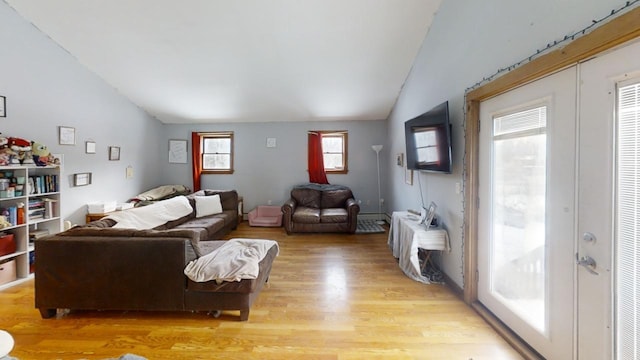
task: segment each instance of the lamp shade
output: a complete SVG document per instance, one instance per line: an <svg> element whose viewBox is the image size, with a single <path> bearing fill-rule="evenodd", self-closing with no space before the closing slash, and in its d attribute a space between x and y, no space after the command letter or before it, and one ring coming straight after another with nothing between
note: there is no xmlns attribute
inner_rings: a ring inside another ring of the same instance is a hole
<svg viewBox="0 0 640 360"><path fill-rule="evenodd" d="M372 149L377 153L378 153L382 150L383 146L384 145L372 145Z"/></svg>

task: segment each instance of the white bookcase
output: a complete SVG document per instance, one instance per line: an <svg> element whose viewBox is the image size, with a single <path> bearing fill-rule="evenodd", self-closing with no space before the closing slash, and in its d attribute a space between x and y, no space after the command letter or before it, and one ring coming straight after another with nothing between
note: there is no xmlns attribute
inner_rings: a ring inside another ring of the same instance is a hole
<svg viewBox="0 0 640 360"><path fill-rule="evenodd" d="M20 204L24 204L24 220L21 224L16 217L11 226L0 228L0 232L13 235L16 246L16 252L0 255L0 271L11 271L15 265L15 279L8 280L4 277L0 289L6 288L28 279L32 275L35 264L34 254L34 245L30 238L43 233L55 234L62 230L62 221L60 215L60 196L61 172L58 166L32 167L14 166L0 166L0 174L6 179L10 179L14 191L0 190L0 215L12 208L17 208ZM22 184L22 191L18 190Z"/></svg>

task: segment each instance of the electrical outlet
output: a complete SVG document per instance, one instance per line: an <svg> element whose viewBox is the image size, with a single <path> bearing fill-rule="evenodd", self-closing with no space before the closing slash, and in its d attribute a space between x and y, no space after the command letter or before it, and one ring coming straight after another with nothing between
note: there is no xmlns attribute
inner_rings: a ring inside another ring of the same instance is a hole
<svg viewBox="0 0 640 360"><path fill-rule="evenodd" d="M267 203L267 205L272 205L272 200L268 200Z"/></svg>
<svg viewBox="0 0 640 360"><path fill-rule="evenodd" d="M381 197L380 202L381 205L384 204L385 200L382 198Z"/></svg>

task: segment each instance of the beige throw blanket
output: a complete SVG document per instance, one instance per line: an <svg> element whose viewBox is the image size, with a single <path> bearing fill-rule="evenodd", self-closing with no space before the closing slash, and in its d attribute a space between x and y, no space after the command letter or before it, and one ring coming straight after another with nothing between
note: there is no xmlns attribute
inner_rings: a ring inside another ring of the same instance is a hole
<svg viewBox="0 0 640 360"><path fill-rule="evenodd" d="M218 283L225 281L231 282L246 279L256 279L259 273L259 263L265 256L269 249L273 246L278 246L278 242L271 240L263 240L253 239L235 238L226 242L216 250L189 263L184 270L184 274L192 280L196 282L204 282L214 280Z"/></svg>
<svg viewBox="0 0 640 360"><path fill-rule="evenodd" d="M193 209L189 203L188 199L184 196L179 196L165 200L143 207L135 208L122 211L116 212L106 217L107 219L111 219L117 222L112 228L128 228L142 230L151 229L164 224L169 221L178 219L191 213Z"/></svg>

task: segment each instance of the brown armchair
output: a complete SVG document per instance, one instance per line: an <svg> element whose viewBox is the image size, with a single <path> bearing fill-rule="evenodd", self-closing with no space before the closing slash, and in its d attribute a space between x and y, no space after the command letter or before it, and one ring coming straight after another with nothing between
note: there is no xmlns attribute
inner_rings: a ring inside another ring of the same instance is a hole
<svg viewBox="0 0 640 360"><path fill-rule="evenodd" d="M285 202L282 207L284 227L287 233L302 232L338 232L355 233L357 225L357 218L360 208L349 188L345 186L324 184L308 184L295 186L291 192L291 198Z"/></svg>

